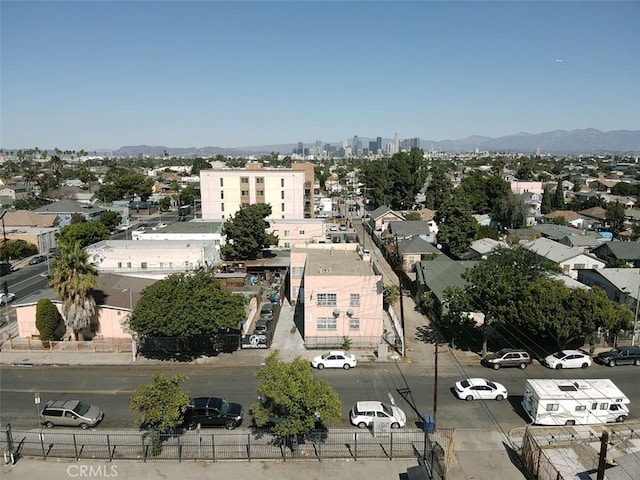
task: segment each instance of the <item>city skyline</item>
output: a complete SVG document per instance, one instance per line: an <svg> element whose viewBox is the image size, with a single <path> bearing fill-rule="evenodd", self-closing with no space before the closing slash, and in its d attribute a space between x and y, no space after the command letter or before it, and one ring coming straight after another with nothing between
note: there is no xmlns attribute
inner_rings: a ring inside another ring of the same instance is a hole
<svg viewBox="0 0 640 480"><path fill-rule="evenodd" d="M127 145L164 145L170 147L235 147L352 140L355 131L364 137L391 137L399 131L402 139L419 138L426 140L460 139L473 135L496 137L515 134L593 128L604 131L640 129L640 33L636 30L640 12L639 2L270 2L162 2L17 2L1 1L1 148L28 148L114 149Z"/></svg>

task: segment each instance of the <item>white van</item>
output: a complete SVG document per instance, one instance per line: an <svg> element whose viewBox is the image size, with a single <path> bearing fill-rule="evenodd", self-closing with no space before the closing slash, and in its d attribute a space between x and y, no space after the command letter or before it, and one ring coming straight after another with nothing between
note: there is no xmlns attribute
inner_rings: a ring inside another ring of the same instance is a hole
<svg viewBox="0 0 640 480"><path fill-rule="evenodd" d="M388 422L393 429L406 426L406 414L400 409L393 405L388 405L378 401L364 401L357 402L350 412L350 420L353 425L361 428L365 428L371 426L376 421Z"/></svg>

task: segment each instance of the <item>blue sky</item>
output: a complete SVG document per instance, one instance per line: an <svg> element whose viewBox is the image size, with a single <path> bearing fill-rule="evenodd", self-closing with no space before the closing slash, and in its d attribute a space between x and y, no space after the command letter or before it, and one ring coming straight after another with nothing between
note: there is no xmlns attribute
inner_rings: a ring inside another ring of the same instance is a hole
<svg viewBox="0 0 640 480"><path fill-rule="evenodd" d="M537 133L558 129L598 128L603 131L640 128L640 1L603 2L581 1L556 2L314 1L195 1L110 1L0 1L1 65L0 148L114 149L126 145L146 144L173 147L238 147L314 141L335 142L354 137L419 137L425 140L460 139L471 135L502 136L520 132Z"/></svg>

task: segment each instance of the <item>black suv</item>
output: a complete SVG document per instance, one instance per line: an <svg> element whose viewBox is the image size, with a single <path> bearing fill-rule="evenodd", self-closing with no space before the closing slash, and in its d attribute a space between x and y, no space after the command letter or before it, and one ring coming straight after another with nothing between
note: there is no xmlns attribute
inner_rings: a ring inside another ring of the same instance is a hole
<svg viewBox="0 0 640 480"><path fill-rule="evenodd" d="M616 347L606 352L599 353L596 359L599 363L613 367L617 365L632 364L640 367L640 347L636 346L625 346L623 347Z"/></svg>
<svg viewBox="0 0 640 480"><path fill-rule="evenodd" d="M233 430L242 424L244 411L242 405L235 403L228 403L225 399L216 397L198 397L190 399L190 404L185 412L184 425L189 429L194 429L199 424L203 427L217 427L222 426L229 430Z"/></svg>
<svg viewBox="0 0 640 480"><path fill-rule="evenodd" d="M502 367L518 367L521 369L525 369L532 361L530 355L526 352L521 350L505 348L498 351L492 354L489 354L482 359L481 363L486 366L497 370Z"/></svg>

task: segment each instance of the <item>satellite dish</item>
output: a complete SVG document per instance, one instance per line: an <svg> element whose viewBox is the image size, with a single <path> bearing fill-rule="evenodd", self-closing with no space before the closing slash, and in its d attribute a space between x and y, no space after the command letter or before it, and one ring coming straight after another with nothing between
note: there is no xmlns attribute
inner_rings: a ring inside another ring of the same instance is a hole
<svg viewBox="0 0 640 480"><path fill-rule="evenodd" d="M99 264L100 262L101 264L104 259L104 257L103 255L98 253L93 256L93 263Z"/></svg>

